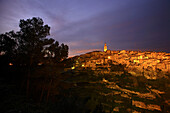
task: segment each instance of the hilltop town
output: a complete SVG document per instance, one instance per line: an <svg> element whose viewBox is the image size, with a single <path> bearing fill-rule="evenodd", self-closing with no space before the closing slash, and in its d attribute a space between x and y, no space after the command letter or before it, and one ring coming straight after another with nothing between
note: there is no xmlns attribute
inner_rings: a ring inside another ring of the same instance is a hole
<svg viewBox="0 0 170 113"><path fill-rule="evenodd" d="M155 79L160 75L165 75L170 72L170 53L163 52L159 52L143 51L145 52L139 51L125 51L127 50L115 51L107 50L107 46L105 43L104 47L104 51L97 51L91 52L81 55L77 57L73 66L72 69L79 68L79 69L90 68L93 70L101 71L102 72L107 73L112 72L112 68L114 64L114 66L122 65L127 72L133 75L138 76L142 75L149 79Z"/></svg>

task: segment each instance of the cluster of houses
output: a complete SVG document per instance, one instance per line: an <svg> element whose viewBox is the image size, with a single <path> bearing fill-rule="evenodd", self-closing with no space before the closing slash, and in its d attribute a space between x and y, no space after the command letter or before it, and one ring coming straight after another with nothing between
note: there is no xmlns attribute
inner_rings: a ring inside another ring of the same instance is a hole
<svg viewBox="0 0 170 113"><path fill-rule="evenodd" d="M134 70L139 71L148 70L157 71L157 70L165 72L170 72L170 53L162 52L150 52L144 51L146 52L136 51L125 51L127 50L115 51L107 50L103 52L101 51L96 51L88 53L78 56L78 59L77 57L74 65L73 68L80 67L85 68L89 68L89 66L92 70L96 70L99 67L104 67L109 69L111 66L111 64L119 65L120 64L124 65L128 70Z"/></svg>

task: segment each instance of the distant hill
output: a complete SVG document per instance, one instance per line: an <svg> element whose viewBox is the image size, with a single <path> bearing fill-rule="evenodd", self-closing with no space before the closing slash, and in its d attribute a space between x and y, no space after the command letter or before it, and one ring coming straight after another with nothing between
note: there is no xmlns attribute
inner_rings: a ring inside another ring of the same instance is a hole
<svg viewBox="0 0 170 113"><path fill-rule="evenodd" d="M145 52L139 51L125 51L127 50L115 51L107 50L106 52L98 51L88 52L88 53L73 57L74 61L73 67L78 68L82 68L87 69L85 68L90 68L93 70L103 71L101 70L104 68L108 70L107 72L111 72L116 71L116 65L117 67L121 65L122 65L124 69L125 72L126 70L129 74L130 73L135 76L144 76L149 79L156 79L161 76L158 75L164 76L168 73L170 72L170 53L163 52L159 52L143 51Z"/></svg>

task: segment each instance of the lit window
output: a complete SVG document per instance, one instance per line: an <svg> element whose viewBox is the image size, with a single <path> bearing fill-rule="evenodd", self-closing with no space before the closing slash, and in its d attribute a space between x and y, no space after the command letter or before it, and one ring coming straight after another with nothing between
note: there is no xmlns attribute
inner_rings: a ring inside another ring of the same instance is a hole
<svg viewBox="0 0 170 113"><path fill-rule="evenodd" d="M109 57L108 55L108 59L111 59L110 55Z"/></svg>
<svg viewBox="0 0 170 113"><path fill-rule="evenodd" d="M14 64L10 63L8 64L11 66Z"/></svg>
<svg viewBox="0 0 170 113"><path fill-rule="evenodd" d="M139 60L134 60L134 63L139 63Z"/></svg>
<svg viewBox="0 0 170 113"><path fill-rule="evenodd" d="M71 66L71 69L75 69L74 65L72 68Z"/></svg>
<svg viewBox="0 0 170 113"><path fill-rule="evenodd" d="M43 64L44 63L39 62L41 63L38 63L39 66Z"/></svg>

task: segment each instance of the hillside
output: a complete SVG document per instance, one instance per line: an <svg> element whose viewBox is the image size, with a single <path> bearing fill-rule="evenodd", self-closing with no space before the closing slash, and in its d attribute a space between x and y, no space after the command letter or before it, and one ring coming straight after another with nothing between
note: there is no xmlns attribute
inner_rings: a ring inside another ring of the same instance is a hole
<svg viewBox="0 0 170 113"><path fill-rule="evenodd" d="M150 113L155 112L159 113L163 112L168 113L170 112L170 78L169 80L170 74L166 71L157 69L155 71L152 67L148 72L144 67L144 71L134 68L133 70L123 63L118 63L125 59L129 57L124 53L113 53L103 52L95 51L97 52L92 52L65 60L60 64L53 65L53 64L38 66L30 71L31 75L29 79L29 90L28 87L27 68L24 68L17 72L14 66L10 66L8 73L6 73L10 79L1 79L0 83L2 102L0 106L2 107L1 111L10 113L15 112L32 112L37 113L41 112L46 113L80 113L80 111L84 113L102 113L118 112L127 113L144 113L142 112ZM163 62L167 61L167 54L163 52L165 59L159 61ZM13 76L18 74L22 77ZM154 72L154 76L153 73L147 74L150 72ZM134 65L135 66L138 64L135 62ZM29 93L26 93L27 89ZM114 56L118 55L118 57ZM143 64L139 64L139 66Z"/></svg>
<svg viewBox="0 0 170 113"><path fill-rule="evenodd" d="M115 71L114 67L118 67L118 65L122 65L127 72L135 76L144 76L148 79L156 79L162 77L166 77L167 74L170 73L170 53L160 52L149 52L143 51L145 52L137 51L128 51L124 50L120 51L112 51L108 50L105 52L97 51L88 53L83 55L77 56L73 67L82 68L90 68L95 71L95 70L103 72L110 73L114 71ZM104 72L102 68L108 69Z"/></svg>
<svg viewBox="0 0 170 113"><path fill-rule="evenodd" d="M169 112L170 102L170 85L169 76L170 78L169 67L170 60L169 57L169 53L144 52L126 51L110 51L104 52L96 51L74 57L74 63L71 69L72 70L70 74L72 76L66 81L69 82L74 83L74 87L68 91L78 99L74 101L79 103L79 99L83 101L85 106L92 111L97 109L98 106L100 110L104 112L136 112L134 113L143 112L148 112L146 113L155 112ZM159 66L163 64L167 66Z"/></svg>

